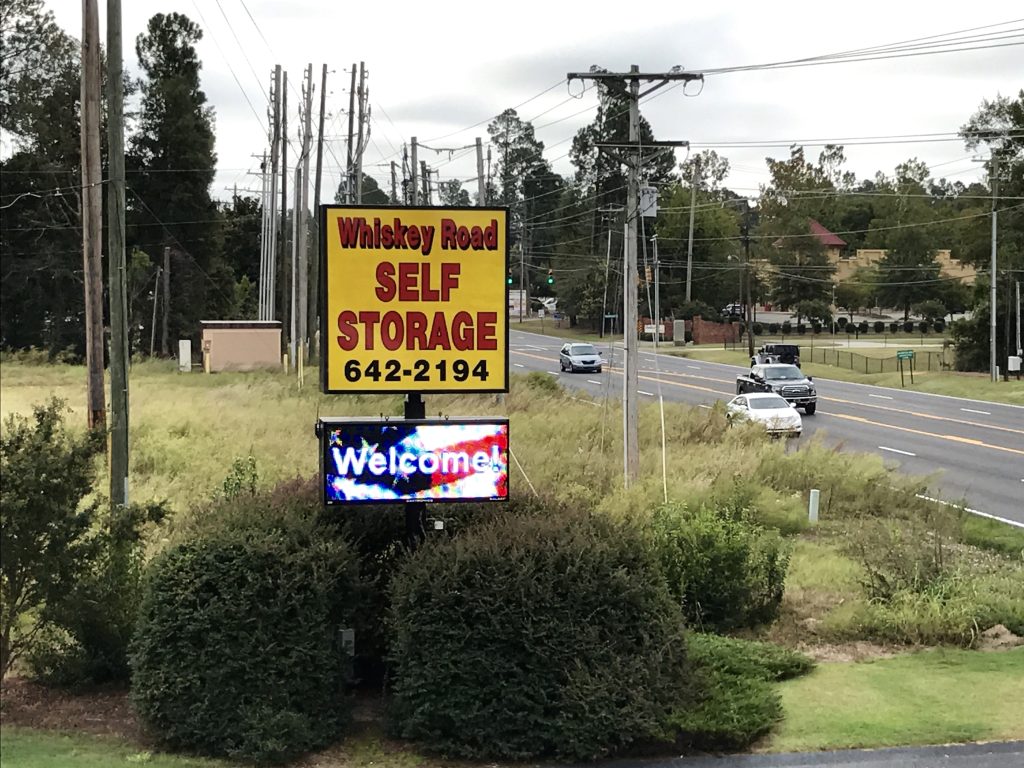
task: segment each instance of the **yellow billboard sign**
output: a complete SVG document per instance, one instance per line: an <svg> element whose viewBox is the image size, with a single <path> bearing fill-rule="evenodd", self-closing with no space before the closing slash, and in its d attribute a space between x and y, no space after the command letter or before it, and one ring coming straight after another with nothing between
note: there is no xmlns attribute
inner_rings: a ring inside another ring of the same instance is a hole
<svg viewBox="0 0 1024 768"><path fill-rule="evenodd" d="M322 206L320 211L322 300L321 315L321 385L325 393L416 392L503 392L508 390L508 326L507 319L508 221L506 209L476 208Z"/></svg>

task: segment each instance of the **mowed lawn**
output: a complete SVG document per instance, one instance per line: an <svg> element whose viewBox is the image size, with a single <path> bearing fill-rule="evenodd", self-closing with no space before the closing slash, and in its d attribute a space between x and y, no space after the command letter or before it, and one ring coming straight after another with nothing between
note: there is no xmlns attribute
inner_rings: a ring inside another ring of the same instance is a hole
<svg viewBox="0 0 1024 768"><path fill-rule="evenodd" d="M1010 651L989 652L940 649L863 662L822 663L808 676L780 684L786 718L764 748L770 751L781 752L864 747L878 747L1024 739L1024 646Z"/></svg>

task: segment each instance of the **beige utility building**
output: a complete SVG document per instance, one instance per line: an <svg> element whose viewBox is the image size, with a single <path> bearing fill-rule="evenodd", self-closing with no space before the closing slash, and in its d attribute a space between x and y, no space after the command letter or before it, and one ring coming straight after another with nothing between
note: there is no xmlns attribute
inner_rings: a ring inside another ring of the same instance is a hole
<svg viewBox="0 0 1024 768"><path fill-rule="evenodd" d="M208 354L209 372L267 370L280 370L283 366L281 346L281 323L277 321L202 321L202 348L204 359Z"/></svg>

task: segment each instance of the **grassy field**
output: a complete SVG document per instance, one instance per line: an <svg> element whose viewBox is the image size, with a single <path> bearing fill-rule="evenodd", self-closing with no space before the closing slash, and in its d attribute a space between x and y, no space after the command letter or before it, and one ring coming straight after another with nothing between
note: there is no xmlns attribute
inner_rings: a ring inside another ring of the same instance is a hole
<svg viewBox="0 0 1024 768"><path fill-rule="evenodd" d="M722 409L702 410L666 403L668 496L691 504L711 498L754 508L761 520L788 535L793 554L781 619L765 635L786 645L827 651L837 641L823 634L829 628L856 631L855 618L844 606L863 605L860 566L843 552L845 529L874 506L891 507L895 498L907 515L926 510L914 495L918 483L889 471L880 458L844 453L838 463L832 450L808 440L796 454L782 442L765 440L754 428L728 428ZM131 494L132 500L162 499L170 501L175 518L158 532L155 549L188 535L192 506L216 495L236 458L254 456L262 487L296 475L311 476L319 468L313 422L319 416L401 414L400 396L322 396L313 382L300 391L292 378L268 374L178 374L170 363L143 363L132 368ZM783 687L789 720L768 747L773 750L1011 737L1024 725L1024 651L997 654L953 653L917 654L865 664L826 663L818 673ZM512 448L534 486L564 500L595 505L600 513L641 516L661 501L663 493L657 407L641 410L642 481L628 492L621 488L621 414L612 403L567 397L549 375L514 376L512 390L501 403L495 396L427 397L428 414L510 416ZM145 755L140 746L3 728L4 766L38 768L142 763L173 768L221 764ZM0 411L24 413L53 394L65 398L74 409L72 424L84 427L84 368L5 362L0 387ZM1024 538L1000 526L970 523L965 536L1016 558L971 551L969 567L983 576L975 587L1024 617ZM345 759L316 766L408 766L421 764L408 752L392 757L373 739L344 744ZM805 492L812 481L830 490L822 526L807 529ZM530 493L522 474L514 469L510 485L514 494ZM890 695L890 718L875 717L874 702ZM900 697L900 678L908 690L923 692L915 704ZM860 702L862 708L842 708L847 700ZM836 699L837 686L849 694Z"/></svg>
<svg viewBox="0 0 1024 768"><path fill-rule="evenodd" d="M145 766L149 768L224 768L235 763L177 756L151 752L136 745L113 738L76 734L67 734L23 728L2 727L0 731L0 764L5 768L111 768L115 766Z"/></svg>
<svg viewBox="0 0 1024 768"><path fill-rule="evenodd" d="M1024 739L1024 647L994 654L953 650L936 650L865 662L823 664L806 677L780 684L787 717L765 748L774 752L934 744L990 740Z"/></svg>

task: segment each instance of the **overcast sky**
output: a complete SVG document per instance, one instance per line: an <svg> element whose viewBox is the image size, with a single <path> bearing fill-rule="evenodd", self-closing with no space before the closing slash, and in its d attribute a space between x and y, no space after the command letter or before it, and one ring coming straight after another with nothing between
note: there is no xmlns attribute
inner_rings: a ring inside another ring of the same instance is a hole
<svg viewBox="0 0 1024 768"><path fill-rule="evenodd" d="M126 68L139 72L133 43L153 13L178 11L198 22L205 35L199 46L202 86L216 114L218 172L212 194L227 199L232 187L259 189L257 156L266 149L266 96L274 63L289 71L289 132L294 141L302 71L312 62L317 90L322 63L329 65L323 198L333 200L345 154L350 63L366 62L372 119L364 170L389 185L389 161L401 159L401 145L413 136L433 148L461 148L486 135L486 122L504 109L527 102L517 112L533 123L557 172L572 173L567 155L573 134L595 116L595 91L580 94L581 83L562 83L568 71L586 71L593 63L619 72L636 63L642 71L658 72L679 64L690 70L772 62L871 47L1001 23L1023 16L1019 2L994 0L979 5L948 0L927 3L867 0L855 3L731 1L727 3L509 2L356 3L319 0L132 0L122 3ZM696 84L667 90L641 107L657 138L682 140L713 147L733 164L727 186L749 195L768 179L764 157L788 157L787 147L738 149L721 142L807 141L811 158L821 150L809 141L845 143L849 169L864 179L915 156L934 169L932 175L970 182L982 174L960 141L911 140L855 146L845 138L955 133L985 99L1014 94L1024 85L1024 45L966 52L709 76L702 91ZM422 150L419 158L475 191L476 162L472 152L438 153ZM81 0L47 0L59 23L77 38L81 35ZM105 37L105 2L100 0L101 34ZM966 34L1000 32L998 27ZM1004 30L1021 29L1020 20Z"/></svg>

